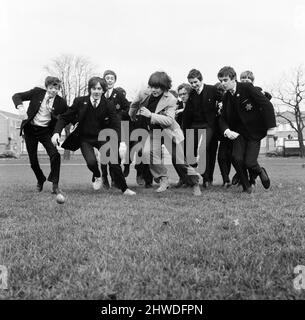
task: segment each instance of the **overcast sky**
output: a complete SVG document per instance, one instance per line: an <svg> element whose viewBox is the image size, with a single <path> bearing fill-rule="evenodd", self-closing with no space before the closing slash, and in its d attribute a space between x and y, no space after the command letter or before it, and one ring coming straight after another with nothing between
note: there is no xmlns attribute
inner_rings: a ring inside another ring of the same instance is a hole
<svg viewBox="0 0 305 320"><path fill-rule="evenodd" d="M14 92L25 91L37 85L42 85L46 74L43 68L51 59L63 54L72 54L85 56L98 66L96 72L102 74L105 69L114 69L118 76L117 86L124 87L130 97L140 85L146 83L151 73L158 70L164 70L172 77L174 89L181 83L187 81L187 73L192 67L201 70L205 82L212 84L217 83L217 72L223 65L232 65L238 73L246 69L252 70L256 77L256 84L265 87L274 83L283 73L293 67L305 62L305 0L278 1L274 0L236 0L232 1L222 0L213 1L203 0L84 0L53 0L49 1L35 0L1 0L0 19L1 50L0 109L15 112L11 97Z"/></svg>

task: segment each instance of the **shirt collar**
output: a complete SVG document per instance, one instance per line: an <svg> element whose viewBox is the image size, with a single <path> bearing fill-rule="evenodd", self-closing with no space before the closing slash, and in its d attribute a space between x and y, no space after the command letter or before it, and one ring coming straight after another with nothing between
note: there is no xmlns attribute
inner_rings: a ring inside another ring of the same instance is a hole
<svg viewBox="0 0 305 320"><path fill-rule="evenodd" d="M93 107L95 101L97 101L97 106L98 106L101 100L102 99L97 100L93 99L94 98L90 96L90 100Z"/></svg>
<svg viewBox="0 0 305 320"><path fill-rule="evenodd" d="M50 96L47 91L44 98L45 100L49 100L49 101L54 99L55 97Z"/></svg>
<svg viewBox="0 0 305 320"><path fill-rule="evenodd" d="M235 95L237 86L237 85L236 81L235 84L233 88L231 89L233 90L229 90L229 91L233 97Z"/></svg>
<svg viewBox="0 0 305 320"><path fill-rule="evenodd" d="M203 82L201 86L199 89L199 91L196 91L199 96L203 90L204 86Z"/></svg>
<svg viewBox="0 0 305 320"><path fill-rule="evenodd" d="M112 94L114 88L110 88L112 89L108 89L107 94L107 96L108 94L110 98Z"/></svg>

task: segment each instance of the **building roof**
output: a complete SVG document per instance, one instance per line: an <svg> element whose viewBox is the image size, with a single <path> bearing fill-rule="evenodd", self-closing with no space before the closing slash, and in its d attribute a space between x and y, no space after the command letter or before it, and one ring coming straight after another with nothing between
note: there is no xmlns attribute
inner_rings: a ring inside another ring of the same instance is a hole
<svg viewBox="0 0 305 320"><path fill-rule="evenodd" d="M18 120L20 120L20 118L18 114L4 111L0 110L0 115L4 116L4 117L13 119Z"/></svg>

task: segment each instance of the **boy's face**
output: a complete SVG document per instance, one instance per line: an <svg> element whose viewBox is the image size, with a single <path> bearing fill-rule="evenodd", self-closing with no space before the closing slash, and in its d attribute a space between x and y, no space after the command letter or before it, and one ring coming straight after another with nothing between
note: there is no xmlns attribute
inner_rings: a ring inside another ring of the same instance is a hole
<svg viewBox="0 0 305 320"><path fill-rule="evenodd" d="M151 95L155 97L157 97L161 95L162 93L163 95L163 90L160 88L151 87L150 90L151 88Z"/></svg>
<svg viewBox="0 0 305 320"><path fill-rule="evenodd" d="M48 85L46 89L47 92L50 97L54 98L58 93L60 88L59 85Z"/></svg>
<svg viewBox="0 0 305 320"><path fill-rule="evenodd" d="M98 83L93 87L92 87L90 91L91 91L90 93L91 97L95 100L99 100L104 92L102 87L100 83Z"/></svg>
<svg viewBox="0 0 305 320"><path fill-rule="evenodd" d="M253 81L247 77L245 76L240 78L240 82L246 82L253 83Z"/></svg>
<svg viewBox="0 0 305 320"><path fill-rule="evenodd" d="M229 76L225 76L223 77L219 77L218 79L225 91L233 90L235 86L236 82L235 78L231 79L230 78Z"/></svg>
<svg viewBox="0 0 305 320"><path fill-rule="evenodd" d="M185 103L186 103L189 97L189 95L186 89L184 88L183 88L178 91L178 95L182 102Z"/></svg>
<svg viewBox="0 0 305 320"><path fill-rule="evenodd" d="M115 76L111 74L109 74L105 76L105 79L107 83L108 87L108 89L112 89L113 88L116 81Z"/></svg>
<svg viewBox="0 0 305 320"><path fill-rule="evenodd" d="M191 86L194 90L198 91L202 85L202 81L201 81L197 78L192 78L188 79L188 81Z"/></svg>

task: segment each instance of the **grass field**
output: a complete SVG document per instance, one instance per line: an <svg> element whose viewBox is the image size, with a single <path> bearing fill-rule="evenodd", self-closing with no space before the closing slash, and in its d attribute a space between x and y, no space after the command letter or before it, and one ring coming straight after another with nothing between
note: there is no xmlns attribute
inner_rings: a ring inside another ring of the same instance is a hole
<svg viewBox="0 0 305 320"><path fill-rule="evenodd" d="M62 163L61 185L66 197L66 203L62 205L57 204L51 192L51 185L46 183L42 194L33 193L36 182L30 168L24 160L0 160L0 265L7 266L9 274L7 290L0 290L0 298L7 299L232 299L305 299L305 290L299 292L293 288L294 268L298 265L305 265L305 169L301 165L304 161L294 158L282 159L260 158L261 162L267 170L272 180L271 190L265 191L259 182L253 195L244 194L236 187L224 190L220 186L221 180L217 169L215 175L215 185L202 193L202 197L192 197L190 189L171 189L161 195L135 185L135 171L131 170L127 183L139 194L135 197L124 197L118 189L94 192L90 184L91 174L81 160ZM178 178L171 168L171 183ZM50 167L44 164L43 169L46 175Z"/></svg>

